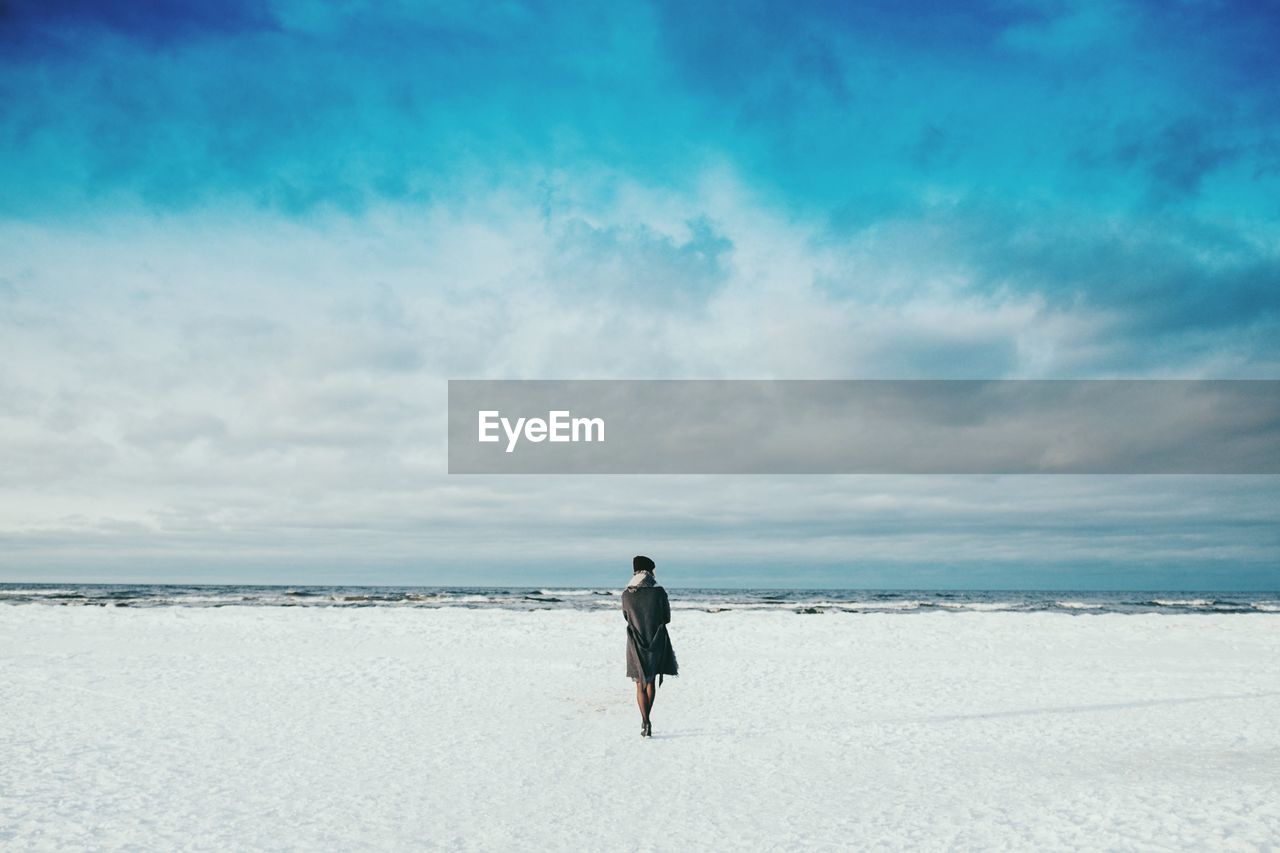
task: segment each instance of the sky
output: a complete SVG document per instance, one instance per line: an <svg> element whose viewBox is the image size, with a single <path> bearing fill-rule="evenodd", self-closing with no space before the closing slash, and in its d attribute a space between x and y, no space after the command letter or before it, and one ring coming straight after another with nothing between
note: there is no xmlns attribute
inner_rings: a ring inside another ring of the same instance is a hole
<svg viewBox="0 0 1280 853"><path fill-rule="evenodd" d="M451 477L445 473L445 382L450 378L1280 378L1280 2L1010 0L970 3L455 3L286 0L0 0L0 580L321 583L609 584L627 577L632 554L650 553L668 585L1208 589L1280 589L1280 485L1275 477Z"/></svg>

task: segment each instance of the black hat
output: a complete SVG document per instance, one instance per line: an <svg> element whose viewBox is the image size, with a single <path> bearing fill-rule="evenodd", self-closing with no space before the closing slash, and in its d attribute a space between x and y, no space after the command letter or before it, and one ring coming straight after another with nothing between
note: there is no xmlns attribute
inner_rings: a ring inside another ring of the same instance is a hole
<svg viewBox="0 0 1280 853"><path fill-rule="evenodd" d="M657 565L648 556L635 556L633 559L633 573L644 571L653 571Z"/></svg>

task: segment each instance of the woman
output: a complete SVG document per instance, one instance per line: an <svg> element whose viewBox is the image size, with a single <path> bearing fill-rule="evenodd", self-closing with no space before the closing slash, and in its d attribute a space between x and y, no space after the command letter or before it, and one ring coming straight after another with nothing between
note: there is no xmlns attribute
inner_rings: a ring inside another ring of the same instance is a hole
<svg viewBox="0 0 1280 853"><path fill-rule="evenodd" d="M642 718L642 737L651 737L650 715L655 697L655 677L660 686L662 675L677 675L677 663L666 628L670 620L669 600L663 587L657 585L654 576L655 563L646 556L636 556L633 560L633 577L622 595L622 608L628 625L627 658L627 676L636 681L636 695Z"/></svg>

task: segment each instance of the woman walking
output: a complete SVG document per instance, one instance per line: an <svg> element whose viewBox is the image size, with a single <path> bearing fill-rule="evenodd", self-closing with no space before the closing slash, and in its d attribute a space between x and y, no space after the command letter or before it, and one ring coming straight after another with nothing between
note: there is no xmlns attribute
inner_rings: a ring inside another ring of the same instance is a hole
<svg viewBox="0 0 1280 853"><path fill-rule="evenodd" d="M663 675L678 675L678 666L666 627L670 620L670 605L665 589L657 584L654 575L655 564L649 557L637 556L633 558L633 577L622 595L622 608L627 624L627 676L635 680L637 701L642 717L642 738L652 735L650 717L656 693L655 678L659 686Z"/></svg>

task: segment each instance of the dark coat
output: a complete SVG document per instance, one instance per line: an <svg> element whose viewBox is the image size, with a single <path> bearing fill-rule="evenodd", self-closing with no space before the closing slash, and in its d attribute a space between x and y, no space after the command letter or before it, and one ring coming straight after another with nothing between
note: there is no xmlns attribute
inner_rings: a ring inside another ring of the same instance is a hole
<svg viewBox="0 0 1280 853"><path fill-rule="evenodd" d="M670 608L667 594L660 585L625 590L622 594L622 606L628 629L626 660L628 677L647 681L657 675L678 675L678 666L666 627L670 620Z"/></svg>

